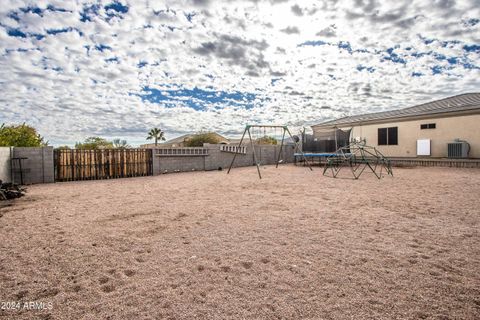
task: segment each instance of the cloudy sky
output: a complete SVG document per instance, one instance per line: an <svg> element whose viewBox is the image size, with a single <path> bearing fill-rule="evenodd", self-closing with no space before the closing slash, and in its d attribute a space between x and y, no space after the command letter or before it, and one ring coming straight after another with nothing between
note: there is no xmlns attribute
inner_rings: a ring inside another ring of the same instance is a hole
<svg viewBox="0 0 480 320"><path fill-rule="evenodd" d="M167 138L194 131L211 130L231 136L239 135L246 123L287 124L296 130L303 126L342 116L405 107L461 93L480 91L480 4L478 0L399 1L361 0L346 1L270 0L181 0L151 1L139 0L103 1L2 1L0 12L0 123L27 123L33 125L53 144L70 144L92 135L123 138L134 144L143 143L147 130L156 126L166 131Z"/></svg>

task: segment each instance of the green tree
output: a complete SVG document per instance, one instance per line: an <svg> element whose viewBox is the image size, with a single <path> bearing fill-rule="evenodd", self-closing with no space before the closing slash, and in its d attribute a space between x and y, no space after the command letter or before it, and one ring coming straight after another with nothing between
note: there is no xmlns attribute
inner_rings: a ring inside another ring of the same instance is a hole
<svg viewBox="0 0 480 320"><path fill-rule="evenodd" d="M155 147L156 145L157 147L159 139L161 141L165 141L164 133L161 129L157 128L154 128L150 130L146 139L149 140L154 139L155 143Z"/></svg>
<svg viewBox="0 0 480 320"><path fill-rule="evenodd" d="M94 137L89 137L84 140L84 142L78 142L75 144L75 148L78 149L102 149L113 148L113 143L103 138L99 137L96 137L92 136Z"/></svg>
<svg viewBox="0 0 480 320"><path fill-rule="evenodd" d="M48 142L39 134L35 128L25 124L19 125L8 125L2 124L0 127L0 146L28 147L40 147L48 145Z"/></svg>
<svg viewBox="0 0 480 320"><path fill-rule="evenodd" d="M127 141L126 140L116 139L115 139L111 142L113 143L113 147L117 149L127 149L132 147L127 143Z"/></svg>
<svg viewBox="0 0 480 320"><path fill-rule="evenodd" d="M266 135L262 137L257 139L256 142L257 144L270 145L277 145L278 141L273 137L269 136L266 136Z"/></svg>
<svg viewBox="0 0 480 320"><path fill-rule="evenodd" d="M219 138L212 132L200 132L187 139L184 144L188 147L202 147L204 143L216 144L220 142Z"/></svg>
<svg viewBox="0 0 480 320"><path fill-rule="evenodd" d="M67 145L62 145L57 147L54 149L63 150L70 150L71 148Z"/></svg>

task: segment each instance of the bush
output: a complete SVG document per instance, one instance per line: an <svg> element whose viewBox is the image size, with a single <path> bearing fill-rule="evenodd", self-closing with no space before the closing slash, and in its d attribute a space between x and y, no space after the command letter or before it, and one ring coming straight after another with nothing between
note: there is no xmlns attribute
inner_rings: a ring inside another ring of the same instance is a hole
<svg viewBox="0 0 480 320"><path fill-rule="evenodd" d="M185 146L190 147L202 147L204 143L216 144L220 142L219 138L213 133L211 132L202 132L197 134L196 134L187 140L185 142Z"/></svg>
<svg viewBox="0 0 480 320"><path fill-rule="evenodd" d="M0 127L0 146L27 147L39 147L46 146L49 142L45 142L43 137L39 135L35 128L31 126L23 124L21 125L13 125L5 126L3 123Z"/></svg>
<svg viewBox="0 0 480 320"><path fill-rule="evenodd" d="M103 138L99 137L87 137L84 142L77 142L75 145L75 149L102 149L113 148L113 143Z"/></svg>
<svg viewBox="0 0 480 320"><path fill-rule="evenodd" d="M57 147L54 149L61 150L70 150L71 148L67 145L62 145Z"/></svg>
<svg viewBox="0 0 480 320"><path fill-rule="evenodd" d="M257 139L256 142L257 144L270 145L277 145L278 142L277 141L274 137L268 136L267 137L266 135L262 137Z"/></svg>

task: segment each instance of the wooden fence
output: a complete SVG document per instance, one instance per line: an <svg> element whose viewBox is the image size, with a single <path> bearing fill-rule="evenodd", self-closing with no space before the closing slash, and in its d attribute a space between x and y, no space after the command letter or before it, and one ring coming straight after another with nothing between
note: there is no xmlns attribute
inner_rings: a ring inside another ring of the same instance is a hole
<svg viewBox="0 0 480 320"><path fill-rule="evenodd" d="M106 179L152 175L152 149L102 149L98 150L68 149L60 149L54 151L55 173L55 181L66 181L87 180Z"/></svg>

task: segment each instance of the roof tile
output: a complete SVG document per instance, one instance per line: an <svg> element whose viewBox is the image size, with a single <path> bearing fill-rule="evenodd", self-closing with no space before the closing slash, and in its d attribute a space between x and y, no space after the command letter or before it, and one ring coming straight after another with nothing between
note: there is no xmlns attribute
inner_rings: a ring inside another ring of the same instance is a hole
<svg viewBox="0 0 480 320"><path fill-rule="evenodd" d="M474 110L480 110L480 93L467 93L423 104L402 109L366 114L350 116L317 124L315 127L342 125L368 121L374 121L392 119L403 117L412 117L426 115L431 115L444 113Z"/></svg>

